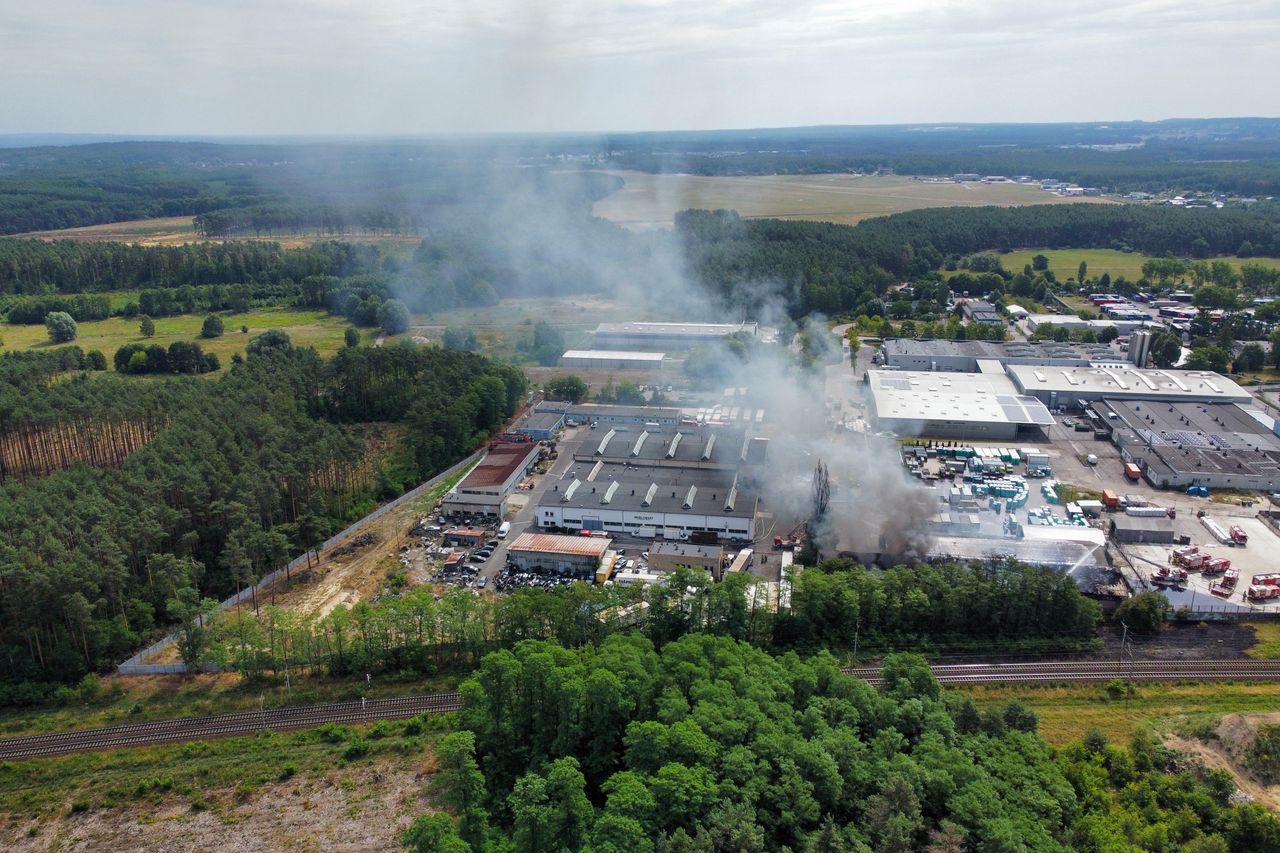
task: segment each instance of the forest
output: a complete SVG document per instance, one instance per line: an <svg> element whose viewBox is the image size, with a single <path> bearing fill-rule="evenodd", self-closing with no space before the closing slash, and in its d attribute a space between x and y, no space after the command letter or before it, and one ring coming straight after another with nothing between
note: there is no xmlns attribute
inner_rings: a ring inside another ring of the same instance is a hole
<svg viewBox="0 0 1280 853"><path fill-rule="evenodd" d="M29 698L113 665L170 623L185 589L218 599L228 595L367 512L376 501L394 496L464 456L515 411L527 388L521 372L475 355L409 345L380 348L348 348L328 361L292 345L278 329L250 341L247 359L214 382L181 376L144 383L77 372L79 350L0 357L0 570L0 681ZM367 438L392 423L401 425L405 440L375 455Z"/></svg>
<svg viewBox="0 0 1280 853"><path fill-rule="evenodd" d="M489 650L514 648L527 640L551 640L568 649L599 643L616 633L640 633L660 646L695 632L731 637L780 654L791 650L872 656L905 649L938 654L1092 649L1101 612L1070 579L1053 571L1011 563L899 566L882 572L837 559L823 561L794 578L791 606L777 613L769 606L767 589L746 575L734 575L714 584L703 574L678 569L668 584L643 587L575 585L550 589L521 589L499 597L478 597L461 588L437 595L432 588L396 585L377 601L336 608L322 619L272 607L242 608L218 620L186 653L189 663L231 666L250 682L286 671L338 677L355 672L431 675L470 671ZM183 629L195 635L198 627L190 623Z"/></svg>
<svg viewBox="0 0 1280 853"><path fill-rule="evenodd" d="M486 656L462 689L461 730L442 737L435 748L440 767L429 784L442 811L420 817L403 835L405 846L418 851L475 851L637 853L648 851L979 851L985 853L1082 850L1280 851L1280 821L1259 804L1233 805L1234 782L1227 772L1189 765L1144 734L1125 749L1095 734L1055 755L1036 734L1037 717L1017 701L981 709L959 694L943 694L923 659L908 653L886 657L880 689L844 673L831 654L775 656L730 638L694 633L659 647L636 633L571 651L551 642L530 641Z"/></svg>

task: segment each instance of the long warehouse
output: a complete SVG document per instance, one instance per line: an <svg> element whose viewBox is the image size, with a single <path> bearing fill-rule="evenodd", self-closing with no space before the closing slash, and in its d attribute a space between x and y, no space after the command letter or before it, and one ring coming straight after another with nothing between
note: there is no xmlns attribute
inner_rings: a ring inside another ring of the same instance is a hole
<svg viewBox="0 0 1280 853"><path fill-rule="evenodd" d="M661 352L651 352L589 349L591 350L569 350L563 353L561 360L561 367L579 369L616 369L621 370L660 371L663 367L665 355Z"/></svg>
<svg viewBox="0 0 1280 853"><path fill-rule="evenodd" d="M1133 366L1043 367L1028 365L1009 365L1006 370L1020 393L1035 397L1051 408L1072 408L1109 397L1138 401L1184 401L1250 403L1252 399L1248 392L1227 377L1207 371L1142 369Z"/></svg>
<svg viewBox="0 0 1280 853"><path fill-rule="evenodd" d="M1011 381L1001 373L944 373L886 370L868 370L865 378L871 393L871 414L877 429L888 430L899 436L921 436L992 440L1038 439L1053 421L1051 414L1038 399L1018 394Z"/></svg>
<svg viewBox="0 0 1280 853"><path fill-rule="evenodd" d="M712 323L629 322L600 323L594 334L594 346L601 349L632 349L642 347L660 349L686 349L714 341L729 335L744 332L756 337L758 327L756 323L736 323L732 324Z"/></svg>

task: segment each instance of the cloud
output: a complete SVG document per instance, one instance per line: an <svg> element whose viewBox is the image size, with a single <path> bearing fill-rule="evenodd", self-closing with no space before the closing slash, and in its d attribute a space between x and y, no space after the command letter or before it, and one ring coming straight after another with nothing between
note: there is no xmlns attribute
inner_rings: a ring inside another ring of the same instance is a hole
<svg viewBox="0 0 1280 853"><path fill-rule="evenodd" d="M274 133L633 129L918 121L1154 118L1171 115L1277 114L1280 94L1257 83L1273 76L1271 48L1280 34L1280 5L1272 0L1225 0L1211 5L1175 0L1028 2L1024 0L707 0L695 4L682 0L225 0L216 4L177 0L49 0L37 4L12 2L0 16L0 75L18 84L0 120L0 131L70 131Z"/></svg>

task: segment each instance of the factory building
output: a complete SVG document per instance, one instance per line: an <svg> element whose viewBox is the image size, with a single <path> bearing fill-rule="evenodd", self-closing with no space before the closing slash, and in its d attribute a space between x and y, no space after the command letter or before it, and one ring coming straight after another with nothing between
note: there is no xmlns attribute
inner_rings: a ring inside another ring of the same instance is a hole
<svg viewBox="0 0 1280 853"><path fill-rule="evenodd" d="M1110 523L1111 539L1124 544L1173 544L1176 538L1173 521L1166 516L1158 517L1135 516L1124 514L1113 517Z"/></svg>
<svg viewBox="0 0 1280 853"><path fill-rule="evenodd" d="M896 339L886 339L876 355L877 363L893 369L968 373L978 372L980 360L995 360L1003 365L1020 364L1067 366L1085 366L1097 362L1117 361L1117 355L1108 345L1050 341L1028 342L1010 342Z"/></svg>
<svg viewBox="0 0 1280 853"><path fill-rule="evenodd" d="M734 471L742 464L762 464L768 453L769 439L750 435L743 431L730 428L718 429L698 428L662 429L653 427L620 425L607 429L601 427L580 446L576 453L576 460L592 465L599 463L633 464L660 467Z"/></svg>
<svg viewBox="0 0 1280 853"><path fill-rule="evenodd" d="M678 542L656 542L650 547L648 563L651 570L666 572L673 571L679 567L706 570L716 581L721 578L725 551L718 545L701 545Z"/></svg>
<svg viewBox="0 0 1280 853"><path fill-rule="evenodd" d="M1071 314L1029 314L1025 320L1033 332L1043 325L1068 328L1072 331L1090 328L1100 333L1104 328L1114 327L1122 336L1149 326L1154 327L1159 325L1143 312L1140 317L1135 313L1130 316L1114 319L1096 319L1086 320Z"/></svg>
<svg viewBox="0 0 1280 853"><path fill-rule="evenodd" d="M1131 365L1121 365L1081 367L1042 367L1030 365L1008 365L1007 372L1020 393L1035 397L1050 408L1074 408L1106 398L1118 398L1138 401L1251 402L1251 396L1232 380L1213 372L1201 371L1141 369Z"/></svg>
<svg viewBox="0 0 1280 853"><path fill-rule="evenodd" d="M536 533L523 533L513 541L507 552L508 559L517 570L584 577L594 577L603 560L607 557L612 541L609 537L589 536L572 536Z"/></svg>
<svg viewBox="0 0 1280 853"><path fill-rule="evenodd" d="M1008 377L999 372L945 374L889 370L868 370L865 380L870 390L872 420L878 430L887 430L899 436L922 436L999 441L1042 438L1044 429L1053 423L1052 415L1039 400L1019 394Z"/></svg>
<svg viewBox="0 0 1280 853"><path fill-rule="evenodd" d="M519 482L531 472L539 457L540 446L535 443L501 445L493 448L443 500L443 509L447 513L503 517L506 512L508 498Z"/></svg>
<svg viewBox="0 0 1280 853"><path fill-rule="evenodd" d="M1062 571L1086 569L1097 570L1108 568L1105 538L1103 531L1093 528L1064 525L1047 526L1027 526L1023 528L1023 537L935 536L930 543L928 555L931 560L988 561L1011 559L1027 564Z"/></svg>
<svg viewBox="0 0 1280 853"><path fill-rule="evenodd" d="M544 400L536 406L535 412L539 414L557 414L562 416L566 425L579 425L595 423L599 426L656 424L660 427L675 427L681 418L680 409L672 407L607 405L597 404L576 404L563 401Z"/></svg>
<svg viewBox="0 0 1280 853"><path fill-rule="evenodd" d="M1149 483L1161 488L1183 488L1191 485L1272 492L1280 490L1280 438L1274 433L1274 422L1261 412L1229 403L1171 402L1149 402L1108 398L1096 407L1114 425L1112 439L1120 449L1124 459L1137 465Z"/></svg>
<svg viewBox="0 0 1280 853"><path fill-rule="evenodd" d="M752 539L758 495L738 471L675 467L638 463L577 460L557 483L544 492L536 508L535 521L542 528L606 531L644 538L660 537L671 540L685 540L696 534L720 539L741 540Z"/></svg>
<svg viewBox="0 0 1280 853"><path fill-rule="evenodd" d="M530 436L534 441L552 440L563 426L565 418L563 413L535 411L526 416L512 432Z"/></svg>
<svg viewBox="0 0 1280 853"><path fill-rule="evenodd" d="M710 323L631 322L600 323L594 333L594 346L601 349L652 349L656 350L685 349L712 342L729 335L744 332L756 337L759 326L755 323L714 324Z"/></svg>
<svg viewBox="0 0 1280 853"><path fill-rule="evenodd" d="M593 350L568 350L561 356L561 367L579 369L630 370L656 372L663 368L665 356L663 352L640 352L616 350Z"/></svg>

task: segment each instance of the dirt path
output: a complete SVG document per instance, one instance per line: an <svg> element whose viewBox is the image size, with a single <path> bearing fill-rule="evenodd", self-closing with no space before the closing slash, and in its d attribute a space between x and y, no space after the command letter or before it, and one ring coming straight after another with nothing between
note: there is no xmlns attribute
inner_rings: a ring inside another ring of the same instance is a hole
<svg viewBox="0 0 1280 853"><path fill-rule="evenodd" d="M1245 753L1253 742L1259 725L1280 725L1280 712L1264 714L1233 714L1224 716L1217 730L1218 740L1211 744L1174 735L1166 735L1163 740L1168 747L1199 757L1209 768L1222 769L1230 773L1239 789L1273 812L1280 813L1280 785L1266 785L1254 777L1244 766Z"/></svg>

